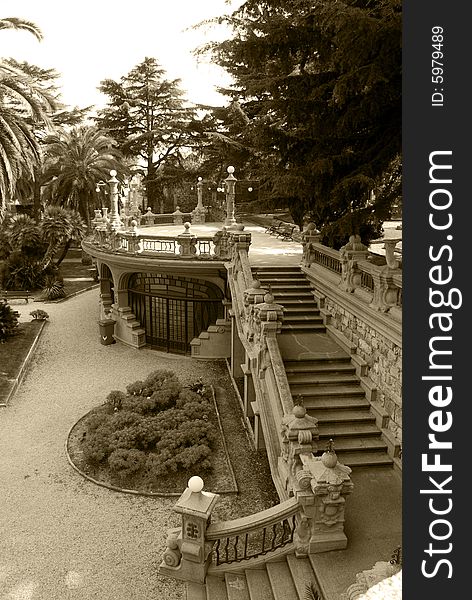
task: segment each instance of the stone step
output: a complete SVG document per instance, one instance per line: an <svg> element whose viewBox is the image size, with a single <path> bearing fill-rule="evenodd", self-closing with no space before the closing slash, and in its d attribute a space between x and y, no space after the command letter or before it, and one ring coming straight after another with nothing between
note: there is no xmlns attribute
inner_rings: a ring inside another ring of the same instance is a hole
<svg viewBox="0 0 472 600"><path fill-rule="evenodd" d="M249 594L246 578L244 574L236 573L225 573L226 588L226 592L228 600L252 600Z"/></svg>
<svg viewBox="0 0 472 600"><path fill-rule="evenodd" d="M333 375L338 374L355 374L355 368L347 357L342 363L342 359L338 361L332 361L328 362L327 360L321 361L285 361L284 364L287 375L291 374L306 373L315 375L324 373Z"/></svg>
<svg viewBox="0 0 472 600"><path fill-rule="evenodd" d="M349 397L364 396L365 392L359 384L355 385L318 385L310 386L309 383L302 383L300 384L294 384L290 386L293 391L296 395L303 395L305 399L311 398L315 400L318 398L323 398L328 399L334 397Z"/></svg>
<svg viewBox="0 0 472 600"><path fill-rule="evenodd" d="M292 554L286 556L287 564L288 564L292 579L296 588L298 600L305 600L309 597L307 593L307 588L311 583L315 584L315 578L311 564L308 558L298 558Z"/></svg>
<svg viewBox="0 0 472 600"><path fill-rule="evenodd" d="M318 430L320 440L328 440L332 438L336 440L340 438L348 438L368 436L380 436L380 431L374 422L359 422L355 423L351 422L328 422L318 421ZM309 415L317 417L316 412L309 411Z"/></svg>
<svg viewBox="0 0 472 600"><path fill-rule="evenodd" d="M319 427L337 423L347 424L350 423L354 425L360 423L364 424L375 423L375 417L368 409L338 409L317 411L312 409L308 413L318 419L318 425Z"/></svg>
<svg viewBox="0 0 472 600"><path fill-rule="evenodd" d="M272 589L274 600L296 600L297 596L297 591L294 584L289 567L286 561L281 562L270 562L266 563L266 567ZM263 600L261 598L253 600Z"/></svg>
<svg viewBox="0 0 472 600"><path fill-rule="evenodd" d="M387 449L386 443L382 440L380 436L375 437L371 436L362 436L354 438L348 438L338 437L334 438L334 448L336 453L341 452L364 451L379 452L386 451ZM327 442L326 438L322 438L319 443L318 449L321 454L324 450L325 444Z"/></svg>
<svg viewBox="0 0 472 600"><path fill-rule="evenodd" d="M287 265L274 265L276 266L268 265L256 265L258 266L252 267L252 271L258 273L266 273L270 272L271 273L279 271L286 273L287 272L301 273L301 270L299 266Z"/></svg>
<svg viewBox="0 0 472 600"><path fill-rule="evenodd" d="M226 582L224 578L211 575L206 576L206 600L227 600L228 596L226 590Z"/></svg>
<svg viewBox="0 0 472 600"><path fill-rule="evenodd" d="M304 332L305 333L309 332L324 333L326 329L325 325L320 323L286 323L284 322L282 326L282 333L292 333L296 332L300 333Z"/></svg>
<svg viewBox="0 0 472 600"><path fill-rule="evenodd" d="M290 372L286 371L288 381L291 386L299 384L322 385L335 385L344 384L359 385L359 380L355 374L355 370L353 369L346 372L337 373L332 371L326 372L314 372L310 371L300 372Z"/></svg>
<svg viewBox="0 0 472 600"><path fill-rule="evenodd" d="M270 284L276 284L280 285L284 284L291 285L304 285L308 284L308 283L305 277L298 274L291 274L283 275L285 274L269 275L261 275L257 274L257 278L261 283L263 287Z"/></svg>
<svg viewBox="0 0 472 600"><path fill-rule="evenodd" d="M279 290L283 292L288 291L286 292L293 291L310 291L313 289L308 282L288 284L289 283L279 282L275 280L270 281L267 285L267 288L270 283L270 288L273 295L277 294Z"/></svg>
<svg viewBox="0 0 472 600"><path fill-rule="evenodd" d="M290 322L291 323L295 323L307 321L320 324L323 324L323 320L322 317L316 314L294 314L288 313L284 318L284 323Z"/></svg>
<svg viewBox="0 0 472 600"><path fill-rule="evenodd" d="M309 299L314 301L314 297L312 293L313 292L305 291L306 290L298 291L295 290L293 291L274 292L273 295L276 300L279 299L298 299L303 300L301 299L309 300Z"/></svg>
<svg viewBox="0 0 472 600"><path fill-rule="evenodd" d="M338 458L341 463L352 468L355 467L388 466L393 465L393 460L384 452L343 452L338 454Z"/></svg>
<svg viewBox="0 0 472 600"><path fill-rule="evenodd" d="M292 305L284 306L284 314L290 316L299 314L318 315L320 314L320 309L315 306L311 306L311 303L307 303L307 306L301 305Z"/></svg>
<svg viewBox="0 0 472 600"><path fill-rule="evenodd" d="M324 398L311 398L303 395L303 403L305 408L310 412L328 410L357 409L370 409L370 403L364 396L350 397ZM291 390L293 399L297 397L296 390Z"/></svg>
<svg viewBox="0 0 472 600"><path fill-rule="evenodd" d="M321 356L314 359L304 360L284 360L285 368L291 370L303 370L307 369L314 370L322 370L343 365L347 365L352 368L351 357L347 354L343 357L331 358L328 356Z"/></svg>
<svg viewBox="0 0 472 600"><path fill-rule="evenodd" d="M251 600L274 600L271 583L266 569L247 569L245 573L249 593Z"/></svg>

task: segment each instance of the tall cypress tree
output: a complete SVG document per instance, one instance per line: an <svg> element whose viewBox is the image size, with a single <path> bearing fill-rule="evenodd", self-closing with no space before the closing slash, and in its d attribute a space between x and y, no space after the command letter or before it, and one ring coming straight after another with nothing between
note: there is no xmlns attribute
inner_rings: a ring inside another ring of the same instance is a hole
<svg viewBox="0 0 472 600"><path fill-rule="evenodd" d="M335 246L343 244L351 233L361 233L365 242L379 234L381 221L389 217L392 204L399 192L401 133L401 3L397 0L248 0L237 10L221 20L233 27L233 38L212 46L215 60L233 76L235 85L222 91L238 101L249 119L245 134L246 145L251 149L255 165L272 201L291 207L294 216L299 223L303 215L311 218L323 232L325 242Z"/></svg>
<svg viewBox="0 0 472 600"><path fill-rule="evenodd" d="M155 206L162 193L162 183L159 168L169 162L175 161L181 154L183 149L192 144L194 110L185 104L178 80L165 79L165 72L154 58L146 58L118 81L108 79L102 81L99 90L108 96L108 105L97 114L96 123L116 140L121 151L125 156L136 159L143 168L148 205Z"/></svg>

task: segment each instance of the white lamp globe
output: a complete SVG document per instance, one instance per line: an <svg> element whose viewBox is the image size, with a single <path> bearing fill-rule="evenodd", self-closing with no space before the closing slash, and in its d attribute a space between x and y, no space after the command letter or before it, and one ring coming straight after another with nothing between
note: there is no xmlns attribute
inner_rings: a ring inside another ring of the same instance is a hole
<svg viewBox="0 0 472 600"><path fill-rule="evenodd" d="M235 170L233 166L229 166L227 167L227 171L229 174L233 174Z"/></svg>
<svg viewBox="0 0 472 600"><path fill-rule="evenodd" d="M188 487L192 493L197 493L201 492L204 486L204 483L202 479L198 476L192 476L188 481Z"/></svg>
<svg viewBox="0 0 472 600"><path fill-rule="evenodd" d="M113 169L114 170L110 170L110 175L111 177L115 177L117 175L117 171Z"/></svg>
<svg viewBox="0 0 472 600"><path fill-rule="evenodd" d="M202 177L200 175L198 178L199 183L200 182L202 181Z"/></svg>

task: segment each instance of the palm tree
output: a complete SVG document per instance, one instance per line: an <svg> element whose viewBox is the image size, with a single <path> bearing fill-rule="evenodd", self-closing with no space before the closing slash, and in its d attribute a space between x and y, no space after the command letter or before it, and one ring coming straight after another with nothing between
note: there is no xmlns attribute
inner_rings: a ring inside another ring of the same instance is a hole
<svg viewBox="0 0 472 600"><path fill-rule="evenodd" d="M48 248L44 257L43 264L43 268L47 268L52 262L58 250L61 249L61 253L54 263L54 267L58 268L65 257L70 247L73 242L81 242L85 234L86 226L83 220L77 211L73 209L68 209L57 206L48 206L39 224L42 239L48 244Z"/></svg>
<svg viewBox="0 0 472 600"><path fill-rule="evenodd" d="M123 173L125 169L121 161L121 156L114 141L100 130L94 127L81 126L74 128L69 131L61 131L48 137L45 141L46 165L44 175L45 185L44 190L45 200L55 204L71 207L77 210L89 226L92 208L100 206L100 193L96 185L101 181L109 179L110 170L114 169Z"/></svg>
<svg viewBox="0 0 472 600"><path fill-rule="evenodd" d="M32 22L26 20L13 17L8 18L0 18L0 30L12 29L17 30L24 30L32 33L40 42L43 38L42 33L38 26Z"/></svg>
<svg viewBox="0 0 472 600"><path fill-rule="evenodd" d="M2 220L8 203L13 196L17 182L23 176L33 176L34 167L39 164L40 158L39 145L32 131L30 123L48 123L47 113L53 108L54 102L50 96L20 68L4 60L0 60L0 221ZM28 31L34 35L40 40L42 35L39 29L34 23L16 18L5 18L0 20L0 30L11 29L20 29Z"/></svg>

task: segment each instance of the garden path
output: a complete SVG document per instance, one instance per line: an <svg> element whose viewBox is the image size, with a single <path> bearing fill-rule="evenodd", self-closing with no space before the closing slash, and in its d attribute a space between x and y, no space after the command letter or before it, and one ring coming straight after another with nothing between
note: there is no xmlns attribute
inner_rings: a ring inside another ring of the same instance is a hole
<svg viewBox="0 0 472 600"><path fill-rule="evenodd" d="M181 600L184 587L174 580L158 577L157 570L165 545L166 529L178 525L178 517L171 511L176 499L147 498L115 493L84 480L69 466L65 452L65 443L69 429L81 415L102 402L110 389L123 389L132 381L143 377L156 368L178 368L179 376L198 377L200 365L182 356L175 357L146 349L137 351L120 344L104 346L99 343L98 321L98 290L92 290L60 304L35 304L34 308L44 308L50 315L25 379L8 407L0 411L0 600L153 600L158 599ZM16 303L14 308L21 313L21 320L29 320L30 305Z"/></svg>

